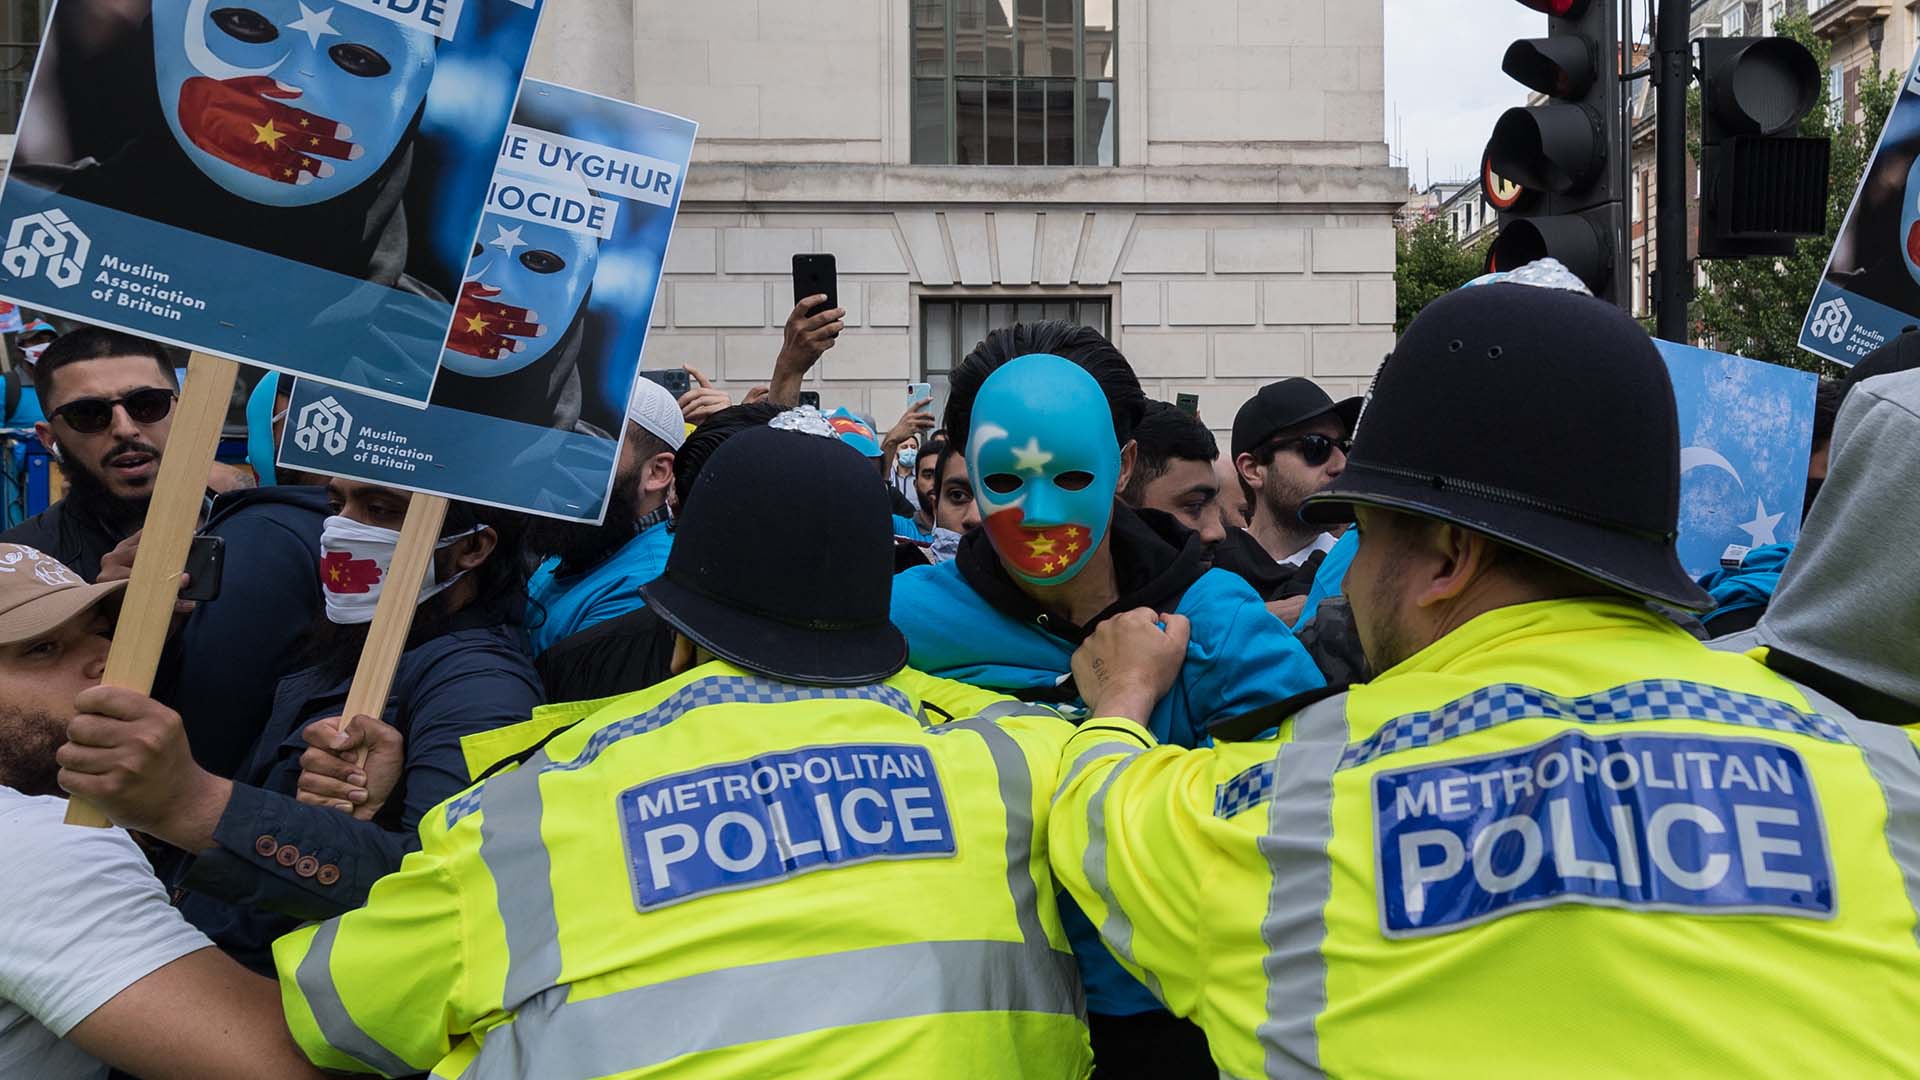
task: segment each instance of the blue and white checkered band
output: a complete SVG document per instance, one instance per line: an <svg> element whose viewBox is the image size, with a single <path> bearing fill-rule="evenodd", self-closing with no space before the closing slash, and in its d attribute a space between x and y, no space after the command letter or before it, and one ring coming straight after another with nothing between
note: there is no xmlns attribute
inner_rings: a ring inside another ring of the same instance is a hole
<svg viewBox="0 0 1920 1080"><path fill-rule="evenodd" d="M1701 721L1806 735L1839 744L1852 742L1838 724L1818 714L1801 711L1772 699L1682 680L1649 680L1625 684L1593 695L1568 699L1522 684L1499 684L1481 689L1436 709L1396 717L1367 738L1347 746L1339 768L1352 768L1399 751L1431 745L1516 720L1542 718L1591 725L1674 719Z"/></svg>
<svg viewBox="0 0 1920 1080"><path fill-rule="evenodd" d="M1274 780L1274 764L1271 759L1245 769L1227 782L1216 787L1214 817L1229 819L1267 800L1271 796Z"/></svg>
<svg viewBox="0 0 1920 1080"><path fill-rule="evenodd" d="M578 756L566 761L549 761L541 767L542 773L583 769L618 741L658 729L695 709L724 704L774 704L803 701L832 700L870 701L887 706L911 718L918 715L915 705L905 692L883 684L852 687L827 687L788 684L757 677L724 675L702 679L684 686L650 709L605 726L592 734ZM448 829L479 808L484 782L455 797L447 806Z"/></svg>

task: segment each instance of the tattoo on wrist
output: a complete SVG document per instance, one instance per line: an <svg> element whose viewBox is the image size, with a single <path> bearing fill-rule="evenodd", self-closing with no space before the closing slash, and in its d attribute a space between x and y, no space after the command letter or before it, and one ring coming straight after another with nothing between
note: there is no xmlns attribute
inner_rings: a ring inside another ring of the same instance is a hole
<svg viewBox="0 0 1920 1080"><path fill-rule="evenodd" d="M1096 657L1092 660L1091 667L1097 681L1104 687L1111 681L1107 663L1103 658Z"/></svg>

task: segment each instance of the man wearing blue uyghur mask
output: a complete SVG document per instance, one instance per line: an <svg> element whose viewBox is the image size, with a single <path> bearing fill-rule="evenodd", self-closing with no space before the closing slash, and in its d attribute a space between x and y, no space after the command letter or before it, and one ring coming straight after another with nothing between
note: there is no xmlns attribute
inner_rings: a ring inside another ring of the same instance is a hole
<svg viewBox="0 0 1920 1080"><path fill-rule="evenodd" d="M1092 330L1056 321L996 330L953 371L944 426L963 446L983 526L962 539L955 559L896 576L891 619L908 637L912 665L920 670L1071 710L1080 704L1070 679L1072 653L1102 619L1140 607L1187 616L1192 635L1180 677L1152 713L1151 728L1159 740L1189 747L1205 744L1210 725L1321 687L1325 681L1303 647L1241 578L1210 567L1205 543L1163 512L1130 509L1115 500L1133 464L1131 429L1145 410L1145 397L1129 364L1111 344ZM1156 998L1121 969L1082 914L1062 908L1086 984L1096 1063L1103 1076L1195 1075L1213 1070L1199 1032L1161 1010Z"/></svg>
<svg viewBox="0 0 1920 1080"><path fill-rule="evenodd" d="M155 0L147 28L153 55L152 82L108 86L128 115L141 115L140 99L151 100L166 126L139 132L120 145L89 145L85 139L109 130L98 125L75 129L74 168L31 164L20 171L22 178L72 196L338 272L408 288L420 285L406 275L406 223L399 207L411 164L413 136L435 67L435 38L419 28L334 0L305 4L295 0ZM56 18L112 22L86 2L64 5ZM103 77L112 85L119 72L111 66Z"/></svg>

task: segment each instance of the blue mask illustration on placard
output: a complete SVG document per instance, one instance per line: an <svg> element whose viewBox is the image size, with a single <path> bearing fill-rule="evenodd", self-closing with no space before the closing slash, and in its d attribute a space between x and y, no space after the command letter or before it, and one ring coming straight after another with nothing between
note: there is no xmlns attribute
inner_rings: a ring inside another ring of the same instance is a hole
<svg viewBox="0 0 1920 1080"><path fill-rule="evenodd" d="M1910 275L1920 282L1920 188L1915 187L1916 180L1920 180L1920 160L1916 160L1907 177L1907 184L1904 190L1902 214L1898 243Z"/></svg>
<svg viewBox="0 0 1920 1080"><path fill-rule="evenodd" d="M1059 584L1077 576L1110 527L1122 461L1108 401L1097 380L1079 366L1057 355L1035 354L1013 359L984 380L973 406L967 453L984 527L1003 563L1019 578L1038 585Z"/></svg>
<svg viewBox="0 0 1920 1080"><path fill-rule="evenodd" d="M467 269L443 361L448 369L468 376L496 376L516 371L544 357L571 325L590 289L598 262L599 242L593 234L489 213L482 218L479 237Z"/></svg>
<svg viewBox="0 0 1920 1080"><path fill-rule="evenodd" d="M390 158L427 93L434 69L435 39L427 32L330 0L156 0L152 15L156 80L162 110L179 145L201 171L225 190L254 202L279 206L309 206L343 194L369 178Z"/></svg>

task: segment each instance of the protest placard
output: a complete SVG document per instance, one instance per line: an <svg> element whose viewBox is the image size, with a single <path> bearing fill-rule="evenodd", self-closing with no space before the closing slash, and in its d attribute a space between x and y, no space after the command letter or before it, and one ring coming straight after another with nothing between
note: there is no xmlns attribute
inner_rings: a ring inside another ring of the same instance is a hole
<svg viewBox="0 0 1920 1080"><path fill-rule="evenodd" d="M1681 482L1678 551L1687 573L1697 578L1720 566L1723 557L1743 555L1745 550L1794 541L1799 533L1812 434L1817 380L1811 373L1662 340L1657 342L1673 383L1679 422Z"/></svg>
<svg viewBox="0 0 1920 1080"><path fill-rule="evenodd" d="M536 0L234 0L157 0L59 0L52 13L22 117L0 211L0 297L197 350L416 403L426 400L539 13Z"/></svg>
<svg viewBox="0 0 1920 1080"><path fill-rule="evenodd" d="M207 0L61 0L50 14L0 202L0 297L194 349L104 679L144 693L150 687L239 359L418 404L429 395L457 290L539 15L539 0L243 0L215 7ZM67 820L103 825L97 810L73 799Z"/></svg>
<svg viewBox="0 0 1920 1080"><path fill-rule="evenodd" d="M1920 321L1920 163L1920 60L1918 56L1890 111L1803 321L1798 344L1807 351L1849 366Z"/></svg>
<svg viewBox="0 0 1920 1080"><path fill-rule="evenodd" d="M697 126L690 120L568 88L527 79L501 153L483 224L460 290L459 314L447 342L431 403L424 411L302 380L295 388L277 461L288 467L578 521L601 521L623 440L625 407L635 380Z"/></svg>

